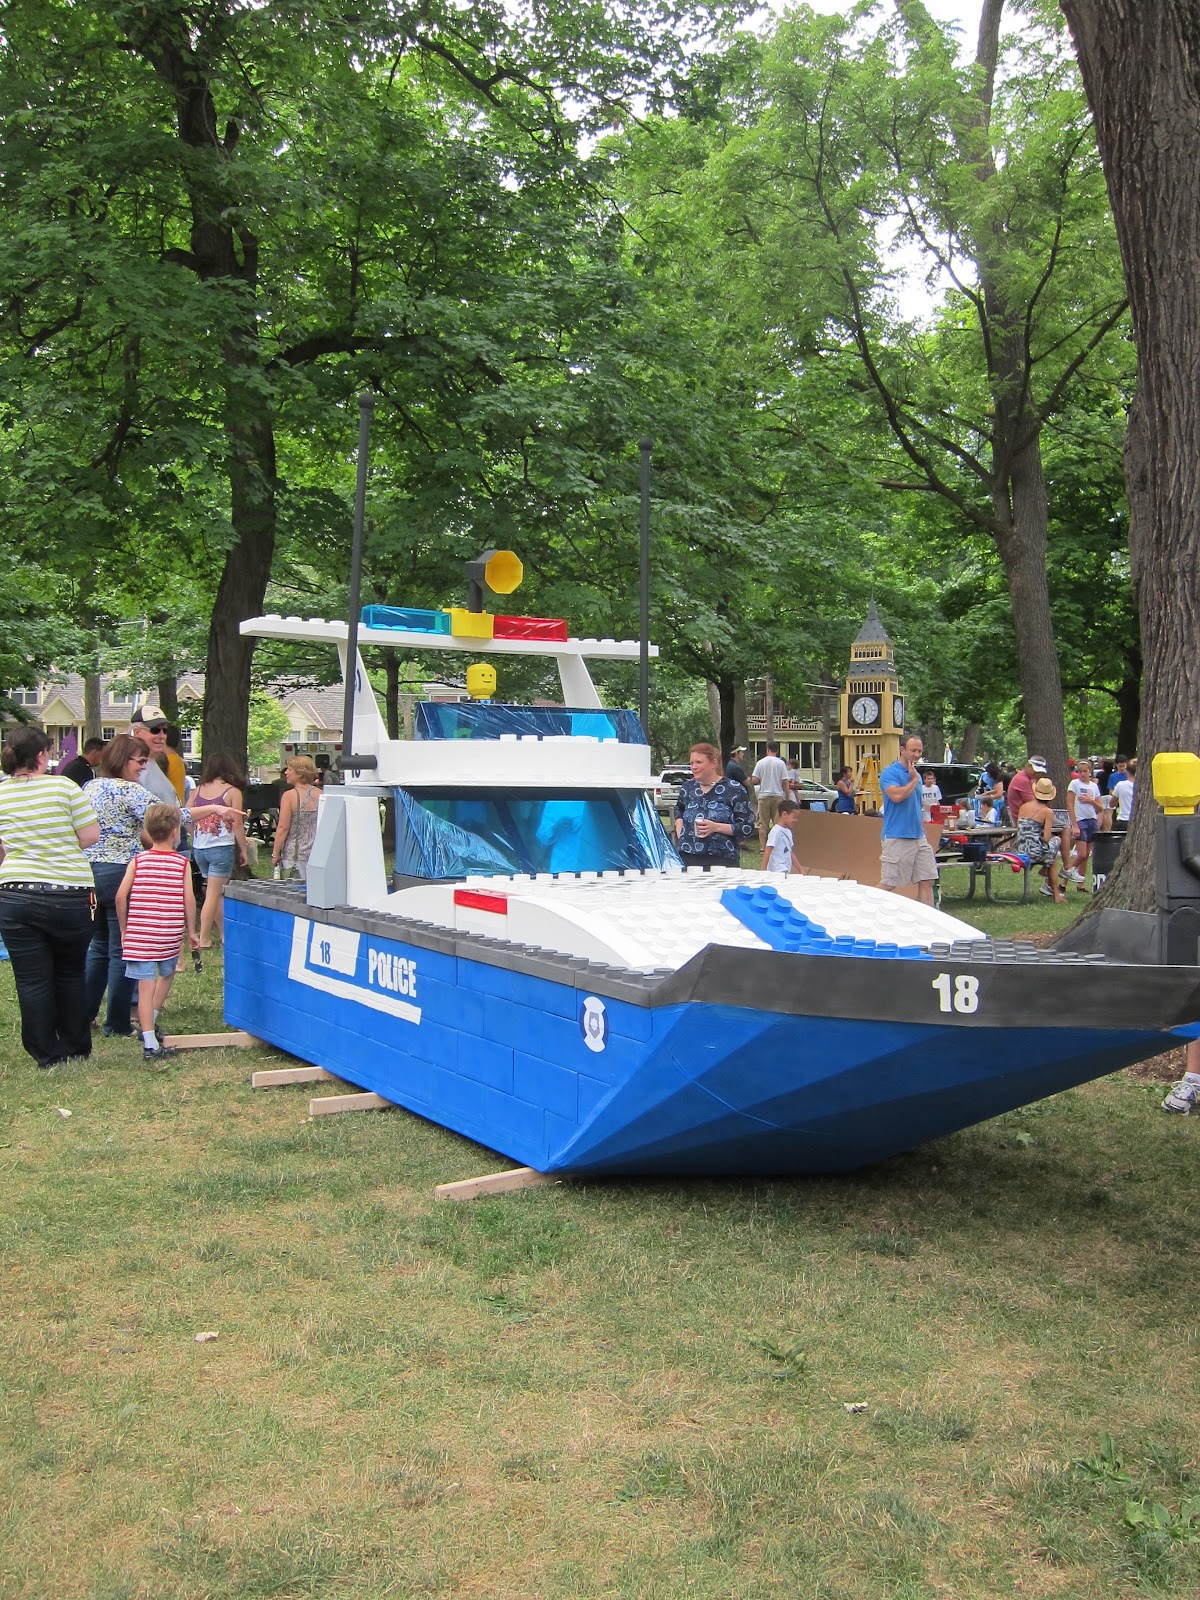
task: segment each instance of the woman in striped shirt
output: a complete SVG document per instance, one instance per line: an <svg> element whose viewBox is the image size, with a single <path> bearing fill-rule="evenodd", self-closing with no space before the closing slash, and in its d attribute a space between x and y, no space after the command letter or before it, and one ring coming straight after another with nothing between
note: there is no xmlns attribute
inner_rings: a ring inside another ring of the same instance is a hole
<svg viewBox="0 0 1200 1600"><path fill-rule="evenodd" d="M6 781L0 785L0 931L10 956L20 1009L23 1047L42 1069L91 1053L90 1019L85 1005L84 972L94 906L93 873L82 849L99 840L99 825L85 791L68 778L47 774L50 741L41 730L24 726L11 733L0 755Z"/></svg>

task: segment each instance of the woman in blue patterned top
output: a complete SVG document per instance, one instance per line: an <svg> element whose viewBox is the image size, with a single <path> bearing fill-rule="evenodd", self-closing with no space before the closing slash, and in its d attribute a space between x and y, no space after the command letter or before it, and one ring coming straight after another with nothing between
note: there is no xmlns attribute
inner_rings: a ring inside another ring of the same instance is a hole
<svg viewBox="0 0 1200 1600"><path fill-rule="evenodd" d="M711 744L701 743L693 746L689 754L692 777L682 783L674 814L678 847L685 866L740 865L740 843L752 837L755 831L753 809L746 789L739 783L722 775L719 753Z"/></svg>
<svg viewBox="0 0 1200 1600"><path fill-rule="evenodd" d="M149 747L141 739L119 734L104 747L95 778L86 788L100 825L100 841L85 851L94 872L97 909L86 963L86 1003L89 1019L95 1020L107 986L108 996L104 1034L132 1035L131 1014L135 984L126 978L115 899L128 863L140 851L144 813L158 798L139 781L150 757ZM190 827L192 816L210 813L228 817L229 809L223 806L183 808L184 825Z"/></svg>

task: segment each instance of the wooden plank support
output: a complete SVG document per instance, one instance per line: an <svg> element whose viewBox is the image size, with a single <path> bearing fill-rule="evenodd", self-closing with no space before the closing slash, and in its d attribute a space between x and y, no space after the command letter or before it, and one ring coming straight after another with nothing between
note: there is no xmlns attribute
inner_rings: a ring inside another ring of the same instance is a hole
<svg viewBox="0 0 1200 1600"><path fill-rule="evenodd" d="M178 1050L201 1049L223 1047L246 1048L258 1045L263 1042L243 1030L221 1033L185 1035L168 1035L164 1037L164 1044Z"/></svg>
<svg viewBox="0 0 1200 1600"><path fill-rule="evenodd" d="M251 1088L264 1088L292 1084L332 1080L333 1075L318 1065L264 1070L252 1073Z"/></svg>
<svg viewBox="0 0 1200 1600"><path fill-rule="evenodd" d="M378 1094L367 1092L360 1092L351 1094L328 1096L309 1100L309 1116L338 1114L343 1112L385 1109L391 1108L393 1103Z"/></svg>
<svg viewBox="0 0 1200 1600"><path fill-rule="evenodd" d="M463 1201L489 1194L498 1194L529 1187L558 1184L562 1181L559 1177L539 1172L529 1167L521 1167L470 1179L435 1186L435 1199L439 1201Z"/></svg>

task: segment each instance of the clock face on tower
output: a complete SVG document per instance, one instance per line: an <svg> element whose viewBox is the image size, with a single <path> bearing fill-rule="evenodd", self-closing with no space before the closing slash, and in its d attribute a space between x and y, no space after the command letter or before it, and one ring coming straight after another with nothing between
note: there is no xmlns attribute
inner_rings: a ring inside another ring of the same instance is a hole
<svg viewBox="0 0 1200 1600"><path fill-rule="evenodd" d="M876 725L879 720L880 709L878 701L870 695L860 695L850 704L850 716L852 721L858 725L864 727Z"/></svg>
<svg viewBox="0 0 1200 1600"><path fill-rule="evenodd" d="M893 698L893 723L896 728L902 728L904 720L904 700L902 695L895 695Z"/></svg>

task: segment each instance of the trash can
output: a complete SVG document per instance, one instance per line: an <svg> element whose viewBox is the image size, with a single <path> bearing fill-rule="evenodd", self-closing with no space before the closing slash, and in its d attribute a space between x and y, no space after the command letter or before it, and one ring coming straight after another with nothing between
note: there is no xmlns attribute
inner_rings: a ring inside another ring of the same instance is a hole
<svg viewBox="0 0 1200 1600"><path fill-rule="evenodd" d="M1093 893L1099 892L1115 864L1125 832L1124 828L1107 832L1099 832L1093 837L1091 854L1093 875Z"/></svg>

